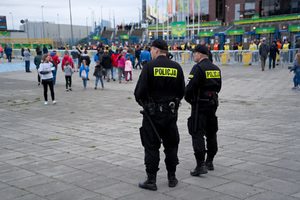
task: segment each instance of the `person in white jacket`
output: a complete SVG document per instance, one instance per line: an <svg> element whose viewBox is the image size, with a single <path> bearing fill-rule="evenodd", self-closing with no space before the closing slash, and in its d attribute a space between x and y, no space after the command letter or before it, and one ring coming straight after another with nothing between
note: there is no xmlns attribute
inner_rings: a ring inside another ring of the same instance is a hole
<svg viewBox="0 0 300 200"><path fill-rule="evenodd" d="M52 69L53 70L55 70L52 63L50 61L51 58L50 55L46 54L44 54L42 58L41 63L39 67L38 71L41 77L43 86L44 88L44 98L45 100L44 105L46 105L48 104L48 100L47 91L49 85L52 101L52 104L56 104L54 92L53 79Z"/></svg>

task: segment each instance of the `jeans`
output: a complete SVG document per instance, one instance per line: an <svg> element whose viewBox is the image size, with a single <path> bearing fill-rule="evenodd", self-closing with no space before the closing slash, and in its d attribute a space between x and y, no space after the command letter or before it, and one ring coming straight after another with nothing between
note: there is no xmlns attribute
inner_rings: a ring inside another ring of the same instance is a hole
<svg viewBox="0 0 300 200"><path fill-rule="evenodd" d="M71 76L65 76L66 84L66 89L71 88L72 81Z"/></svg>
<svg viewBox="0 0 300 200"><path fill-rule="evenodd" d="M293 77L294 87L300 86L300 71L298 72L296 72L294 78Z"/></svg>
<svg viewBox="0 0 300 200"><path fill-rule="evenodd" d="M110 76L111 68L107 68L105 69L107 81L111 80L110 79Z"/></svg>
<svg viewBox="0 0 300 200"><path fill-rule="evenodd" d="M98 77L96 76L95 88L96 87L97 87L99 79L100 80L102 88L104 88L103 80L102 76Z"/></svg>
<svg viewBox="0 0 300 200"><path fill-rule="evenodd" d="M6 54L7 56L8 62L11 62L11 58L12 54Z"/></svg>
<svg viewBox="0 0 300 200"><path fill-rule="evenodd" d="M113 73L112 72L112 77L115 81L116 77L116 73L117 67L112 67Z"/></svg>
<svg viewBox="0 0 300 200"><path fill-rule="evenodd" d="M87 79L82 79L83 81L84 88L86 88L87 84Z"/></svg>
<svg viewBox="0 0 300 200"><path fill-rule="evenodd" d="M137 63L134 68L138 69L137 68L138 65L141 70L142 66L141 68L141 62L140 57L137 57L138 62Z"/></svg>
<svg viewBox="0 0 300 200"><path fill-rule="evenodd" d="M30 72L30 61L25 61L25 70L26 72Z"/></svg>
<svg viewBox="0 0 300 200"><path fill-rule="evenodd" d="M55 87L56 81L57 68L55 67L56 68L52 71L53 77L53 84Z"/></svg>
<svg viewBox="0 0 300 200"><path fill-rule="evenodd" d="M124 69L126 68L124 67L118 67L118 78L120 83L122 79L122 74L125 78L125 74L123 73L125 73Z"/></svg>
<svg viewBox="0 0 300 200"><path fill-rule="evenodd" d="M273 68L275 68L276 58L277 57L273 57L269 56L269 69L271 69L271 64L273 60Z"/></svg>
<svg viewBox="0 0 300 200"><path fill-rule="evenodd" d="M0 52L1 58L3 58L3 52Z"/></svg>

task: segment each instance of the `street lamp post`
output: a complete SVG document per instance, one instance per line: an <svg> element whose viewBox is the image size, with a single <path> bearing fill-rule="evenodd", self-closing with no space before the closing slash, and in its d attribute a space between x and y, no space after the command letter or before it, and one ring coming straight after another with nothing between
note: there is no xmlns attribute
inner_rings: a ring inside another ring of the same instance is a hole
<svg viewBox="0 0 300 200"><path fill-rule="evenodd" d="M13 31L14 29L14 25L13 16L12 12L10 12L12 19Z"/></svg>
<svg viewBox="0 0 300 200"><path fill-rule="evenodd" d="M102 10L103 6L101 6L101 27L103 27L103 14Z"/></svg>
<svg viewBox="0 0 300 200"><path fill-rule="evenodd" d="M202 10L204 7L201 7L200 10L200 32L202 28L202 18L201 14Z"/></svg>
<svg viewBox="0 0 300 200"><path fill-rule="evenodd" d="M44 23L43 10L43 6L41 6L42 18L42 28L43 32L42 37L45 38L45 32L44 27Z"/></svg>
<svg viewBox="0 0 300 200"><path fill-rule="evenodd" d="M87 42L85 43L88 43L88 17L86 17L86 24L87 38Z"/></svg>
<svg viewBox="0 0 300 200"><path fill-rule="evenodd" d="M226 11L227 11L226 14L226 25L228 26L229 25L228 22L228 14L230 7L227 5L225 5Z"/></svg>
<svg viewBox="0 0 300 200"><path fill-rule="evenodd" d="M73 33L72 19L71 3L71 0L69 0L69 5L70 17L71 31L71 45L73 45L73 38L74 40Z"/></svg>
<svg viewBox="0 0 300 200"><path fill-rule="evenodd" d="M138 25L139 23L139 28L141 28L141 8L138 7L139 11L139 22Z"/></svg>
<svg viewBox="0 0 300 200"><path fill-rule="evenodd" d="M60 30L59 18L59 14L57 14L58 26L58 38L61 44Z"/></svg>

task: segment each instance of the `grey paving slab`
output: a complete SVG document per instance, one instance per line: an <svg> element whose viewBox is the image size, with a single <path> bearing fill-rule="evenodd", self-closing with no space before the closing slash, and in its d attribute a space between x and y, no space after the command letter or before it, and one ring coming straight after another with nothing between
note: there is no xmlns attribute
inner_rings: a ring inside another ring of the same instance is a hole
<svg viewBox="0 0 300 200"><path fill-rule="evenodd" d="M28 192L14 187L8 187L10 188L5 188L0 190L1 198L1 199L5 199L6 200L11 199L22 196L28 194Z"/></svg>
<svg viewBox="0 0 300 200"><path fill-rule="evenodd" d="M99 193L114 199L118 198L135 193L139 192L141 190L135 185L134 185L123 183L118 183L113 185L105 187L104 187L100 189L95 190L95 192Z"/></svg>
<svg viewBox="0 0 300 200"><path fill-rule="evenodd" d="M258 200L256 199L263 200L271 200L269 199L276 200L296 200L299 198L294 198L290 196L283 195L278 192L270 191L266 191L261 193L245 199L248 200Z"/></svg>
<svg viewBox="0 0 300 200"><path fill-rule="evenodd" d="M98 194L94 192L87 190L79 188L75 188L75 189L70 190L56 193L51 195L46 196L47 199L56 200L82 200L90 198L97 196L98 196Z"/></svg>
<svg viewBox="0 0 300 200"><path fill-rule="evenodd" d="M42 87L37 85L35 69L30 75L22 71L0 72L0 192L8 190L6 198L19 200L52 199L88 199L93 200L130 199L208 199L213 200L260 199L280 199L289 200L300 199L299 191L300 175L299 171L300 153L300 130L297 119L300 112L299 102L300 92L291 90L293 77L286 68L278 68L261 72L258 66L232 66L220 66L223 76L223 88L220 94L220 104L217 114L219 118L219 130L218 135L219 151L214 161L215 170L200 177L190 177L189 172L196 164L191 144L191 138L187 131L186 123L190 113L190 105L183 101L179 111L178 124L181 139L179 149L179 161L177 176L180 182L176 188L168 188L163 152L161 155L161 161L157 179L158 191L153 192L138 188L137 183L145 179L144 152L140 141L139 130L142 120L141 109L134 100L133 92L140 70L133 71L134 82L129 84L114 82L105 83L105 90L94 90L94 76L88 83L88 89L83 91L82 81L76 72L73 77L73 92L65 92L65 80L62 72L59 68L55 90L57 105L44 106ZM193 65L183 65L186 78Z"/></svg>
<svg viewBox="0 0 300 200"><path fill-rule="evenodd" d="M218 191L218 192L226 194L232 196L242 199L244 199L251 196L262 192L265 191L265 190L257 188L258 187L252 187L247 185L234 182L232 182L227 184L226 184L212 188L212 190Z"/></svg>
<svg viewBox="0 0 300 200"><path fill-rule="evenodd" d="M300 185L298 184L291 183L287 181L276 179L271 179L260 183L254 184L255 187L258 187L266 190L270 190L276 192L278 192L282 194L288 195L293 194L300 191Z"/></svg>
<svg viewBox="0 0 300 200"><path fill-rule="evenodd" d="M60 192L70 190L73 188L71 185L62 182L54 181L53 182L42 184L28 188L26 190L38 195L45 197L46 196Z"/></svg>

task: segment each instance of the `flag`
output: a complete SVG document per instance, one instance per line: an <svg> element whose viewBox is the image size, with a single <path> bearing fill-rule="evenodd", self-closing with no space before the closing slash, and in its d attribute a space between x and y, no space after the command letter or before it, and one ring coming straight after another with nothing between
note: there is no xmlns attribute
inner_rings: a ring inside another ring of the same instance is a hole
<svg viewBox="0 0 300 200"><path fill-rule="evenodd" d="M180 4L179 2L180 6L180 12L184 11L183 10L183 0L180 0Z"/></svg>
<svg viewBox="0 0 300 200"><path fill-rule="evenodd" d="M179 5L178 1L180 0L176 0L176 10L178 14L179 12Z"/></svg>
<svg viewBox="0 0 300 200"><path fill-rule="evenodd" d="M168 14L173 14L173 0L170 0L170 3L169 0L168 1Z"/></svg>
<svg viewBox="0 0 300 200"><path fill-rule="evenodd" d="M200 6L200 0L197 0L197 6L199 12Z"/></svg>
<svg viewBox="0 0 300 200"><path fill-rule="evenodd" d="M189 1L185 1L186 5L185 4L186 9L186 13L188 13L189 8L188 10L189 5Z"/></svg>
<svg viewBox="0 0 300 200"><path fill-rule="evenodd" d="M170 12L169 11L169 0L167 0L166 13Z"/></svg>
<svg viewBox="0 0 300 200"><path fill-rule="evenodd" d="M191 13L194 13L194 0L191 0Z"/></svg>
<svg viewBox="0 0 300 200"><path fill-rule="evenodd" d="M156 0L155 5L155 14L157 14L157 4L158 0Z"/></svg>

